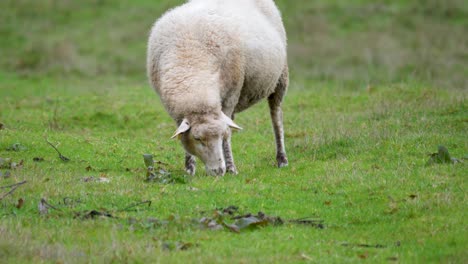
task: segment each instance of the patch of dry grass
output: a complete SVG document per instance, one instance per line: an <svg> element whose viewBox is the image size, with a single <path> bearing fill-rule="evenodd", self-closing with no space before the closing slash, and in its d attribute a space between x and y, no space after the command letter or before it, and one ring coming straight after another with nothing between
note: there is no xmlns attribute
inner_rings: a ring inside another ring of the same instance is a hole
<svg viewBox="0 0 468 264"><path fill-rule="evenodd" d="M468 6L461 0L435 1L368 1L351 2L341 1L290 1L282 0L277 2L282 11L290 40L289 51L291 73L297 78L339 82L351 87L385 83L420 81L442 88L467 89L468 83ZM0 2L1 33L0 48L3 57L0 66L3 70L23 75L82 76L90 77L116 75L145 80L145 59L147 35L151 25L160 14L169 8L183 2L174 0L156 1L123 1L92 0L78 2L72 1L53 1L8 0Z"/></svg>
<svg viewBox="0 0 468 264"><path fill-rule="evenodd" d="M342 81L349 84L375 84L393 82L404 82L414 80L422 81L438 87L464 89L468 88L468 59L468 9L462 1L453 0L449 1L402 1L376 4L372 2L363 1L359 4L336 2L326 4L320 1L313 3L286 6L285 19L289 29L290 47L289 51L291 68L300 76L316 80L335 81ZM293 16L287 17L297 9Z"/></svg>

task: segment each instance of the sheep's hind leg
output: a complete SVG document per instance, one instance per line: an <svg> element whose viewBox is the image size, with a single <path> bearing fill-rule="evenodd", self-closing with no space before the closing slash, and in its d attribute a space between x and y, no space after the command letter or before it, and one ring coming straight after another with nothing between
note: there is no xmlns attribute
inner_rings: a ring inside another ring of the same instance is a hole
<svg viewBox="0 0 468 264"><path fill-rule="evenodd" d="M185 169L188 174L192 176L195 175L196 167L196 161L194 156L188 153L186 153L185 158Z"/></svg>
<svg viewBox="0 0 468 264"><path fill-rule="evenodd" d="M274 93L269 96L268 100L272 122L273 127L275 135L276 147L276 154L277 164L279 168L284 167L288 165L288 160L286 155L284 139L283 116L281 105L284 96L287 90L289 80L288 77L288 67L286 66L278 82Z"/></svg>
<svg viewBox="0 0 468 264"><path fill-rule="evenodd" d="M238 172L234 163L234 161L231 146L231 136L232 132L230 130L229 133L226 139L223 140L223 149L226 166L226 172L236 175L238 174Z"/></svg>

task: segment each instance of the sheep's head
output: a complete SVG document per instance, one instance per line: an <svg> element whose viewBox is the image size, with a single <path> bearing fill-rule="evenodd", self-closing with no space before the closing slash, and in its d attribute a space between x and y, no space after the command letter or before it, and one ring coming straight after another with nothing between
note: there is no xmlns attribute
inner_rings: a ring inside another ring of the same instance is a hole
<svg viewBox="0 0 468 264"><path fill-rule="evenodd" d="M177 130L172 138L179 137L186 151L191 154L196 156L204 162L207 174L220 176L224 175L226 168L223 147L223 140L228 138L231 128L238 129L243 129L237 125L227 116L221 112L220 114L214 115L212 114L194 115L184 118Z"/></svg>

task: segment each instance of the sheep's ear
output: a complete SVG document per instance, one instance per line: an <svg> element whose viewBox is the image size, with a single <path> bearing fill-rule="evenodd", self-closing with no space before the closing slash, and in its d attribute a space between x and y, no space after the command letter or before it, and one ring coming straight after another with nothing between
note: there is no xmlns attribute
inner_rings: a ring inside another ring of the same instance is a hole
<svg viewBox="0 0 468 264"><path fill-rule="evenodd" d="M187 119L184 119L181 123L177 130L176 130L174 134L171 138L172 139L173 139L183 133L188 131L190 129L190 125Z"/></svg>
<svg viewBox="0 0 468 264"><path fill-rule="evenodd" d="M235 124L233 120L223 113L223 116L225 121L229 127L239 130L242 130L242 127L238 126L239 125Z"/></svg>

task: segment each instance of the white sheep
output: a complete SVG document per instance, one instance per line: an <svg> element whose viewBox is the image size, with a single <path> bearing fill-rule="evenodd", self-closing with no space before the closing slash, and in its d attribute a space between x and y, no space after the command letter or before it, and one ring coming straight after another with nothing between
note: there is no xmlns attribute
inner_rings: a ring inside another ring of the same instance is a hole
<svg viewBox="0 0 468 264"><path fill-rule="evenodd" d="M207 173L211 175L222 175L226 172L237 174L231 149L231 129L242 129L233 122L235 113L241 112L264 98L268 99L276 142L276 156L279 167L287 166L288 162L285 150L281 103L288 87L288 73L286 45L286 35L280 13L272 0L192 0L167 12L154 24L148 41L147 60L147 73L151 84L159 95L162 102L169 114L176 122L178 127L173 137L179 136L186 151L185 164L186 171L193 176L195 172L195 155L204 162Z"/></svg>

